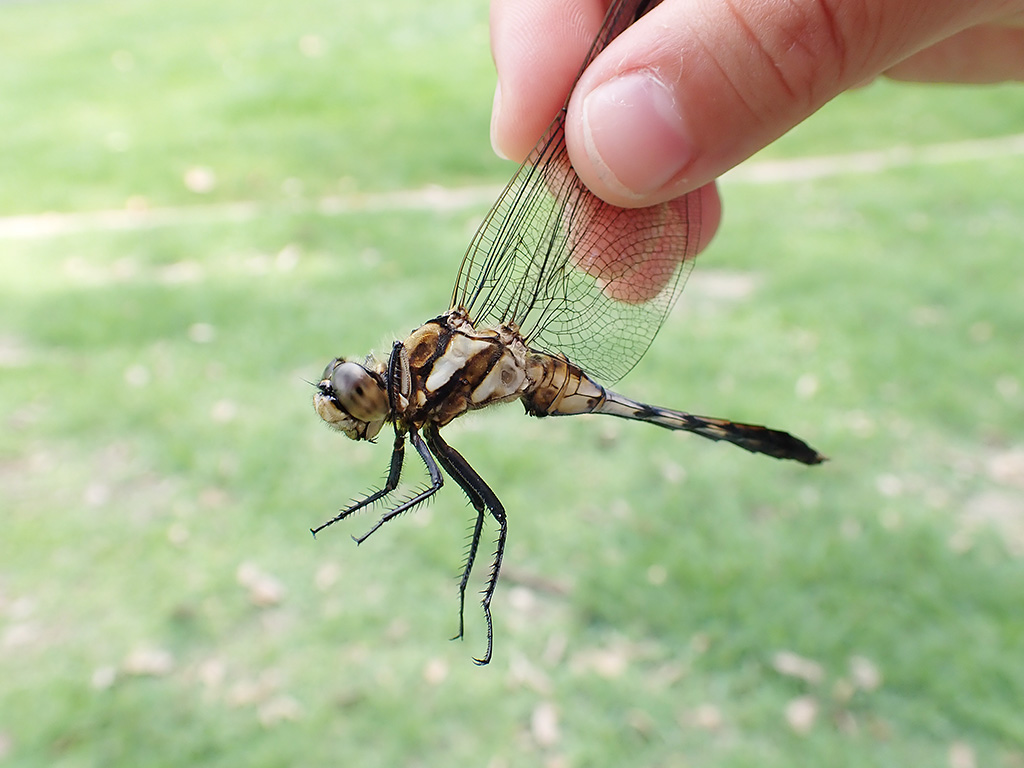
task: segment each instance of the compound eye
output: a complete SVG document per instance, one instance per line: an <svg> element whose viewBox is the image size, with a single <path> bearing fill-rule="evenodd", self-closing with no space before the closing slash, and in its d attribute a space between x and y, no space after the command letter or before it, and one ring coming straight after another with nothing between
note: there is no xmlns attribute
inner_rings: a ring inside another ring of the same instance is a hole
<svg viewBox="0 0 1024 768"><path fill-rule="evenodd" d="M322 382L325 381L329 382L334 371L337 367L346 361L342 358L335 358L327 365L321 377L320 378Z"/></svg>
<svg viewBox="0 0 1024 768"><path fill-rule="evenodd" d="M333 364L333 370L325 371L325 378L329 377L330 383L335 397L345 411L355 419L365 422L381 421L388 415L388 404L386 394L378 379L360 364L349 362Z"/></svg>

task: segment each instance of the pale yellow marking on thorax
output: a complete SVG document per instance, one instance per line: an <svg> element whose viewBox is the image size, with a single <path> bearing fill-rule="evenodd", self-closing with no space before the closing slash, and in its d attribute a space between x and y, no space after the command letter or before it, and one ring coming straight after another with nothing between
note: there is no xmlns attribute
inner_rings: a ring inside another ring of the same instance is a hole
<svg viewBox="0 0 1024 768"><path fill-rule="evenodd" d="M428 392L435 392L445 385L460 371L464 368L472 357L480 353L490 354L493 349L493 344L481 339L468 337L461 334L455 334L451 338L446 351L439 359L434 362L431 372L425 383Z"/></svg>
<svg viewBox="0 0 1024 768"><path fill-rule="evenodd" d="M501 357L481 383L473 390L471 400L475 405L492 400L501 400L518 395L523 388L526 378L525 366L516 359L511 349L506 348Z"/></svg>

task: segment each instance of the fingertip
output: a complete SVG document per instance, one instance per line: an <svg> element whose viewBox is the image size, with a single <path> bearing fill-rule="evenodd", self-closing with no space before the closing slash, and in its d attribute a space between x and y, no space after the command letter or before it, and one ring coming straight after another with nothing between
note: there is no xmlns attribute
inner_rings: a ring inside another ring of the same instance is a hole
<svg viewBox="0 0 1024 768"><path fill-rule="evenodd" d="M492 0L490 19L492 53L498 75L490 127L490 139L495 152L501 156L519 162L525 159L563 105L591 43L600 26L606 4L601 0Z"/></svg>
<svg viewBox="0 0 1024 768"><path fill-rule="evenodd" d="M818 62L811 54L786 56L785 40L778 40L778 28L802 24L816 43L823 37L815 25L817 17L802 18L782 0L745 4L703 4L698 0L665 0L624 31L590 65L575 88L567 116L566 133L570 159L584 183L601 198L621 207L641 207L665 202L698 189L781 135L845 85L833 77L827 48ZM779 59L788 67L784 79L770 63ZM804 71L810 61L820 67L809 74ZM768 14L767 7L778 8L778 13Z"/></svg>
<svg viewBox="0 0 1024 768"><path fill-rule="evenodd" d="M678 18L661 16L672 8L659 5L613 40L581 76L569 104L566 127L567 146L573 166L585 184L602 199L619 207L642 207L673 200L711 181L713 177L693 177L691 171L700 147L693 129L683 72L690 57L680 54L688 48Z"/></svg>
<svg viewBox="0 0 1024 768"><path fill-rule="evenodd" d="M578 110L579 117L570 140L570 152L585 183L613 202L635 206L650 205L678 195L660 196L670 184L677 189L695 154L685 117L680 111L673 89L662 80L655 69L642 69L621 74L603 82L584 96Z"/></svg>

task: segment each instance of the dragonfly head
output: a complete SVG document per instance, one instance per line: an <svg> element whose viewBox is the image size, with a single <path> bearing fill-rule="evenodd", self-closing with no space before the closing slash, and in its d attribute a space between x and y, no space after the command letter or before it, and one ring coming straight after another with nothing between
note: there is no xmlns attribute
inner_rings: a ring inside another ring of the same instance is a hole
<svg viewBox="0 0 1024 768"><path fill-rule="evenodd" d="M389 413L388 399L382 373L371 369L361 364L338 358L331 361L325 369L313 398L314 406L318 414L328 425L355 440L372 440L380 431Z"/></svg>

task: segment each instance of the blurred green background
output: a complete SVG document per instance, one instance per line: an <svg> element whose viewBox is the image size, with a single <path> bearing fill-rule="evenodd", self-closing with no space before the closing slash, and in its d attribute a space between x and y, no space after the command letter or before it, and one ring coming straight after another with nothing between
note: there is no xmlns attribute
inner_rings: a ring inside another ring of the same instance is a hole
<svg viewBox="0 0 1024 768"><path fill-rule="evenodd" d="M1024 132L1024 90L878 84L844 96L724 181L725 223L651 352L618 389L654 403L790 429L832 457L822 468L791 466L684 435L599 418L537 421L512 406L460 420L445 432L505 501L511 525L505 575L495 599L496 660L485 669L470 663L484 648L479 606L468 605L466 642L447 643L456 628L456 582L472 514L453 482L429 505L354 546L375 515L369 513L311 539L308 530L383 478L389 447L353 443L323 427L310 407L310 385L331 356L378 350L445 308L459 259L496 188L514 169L493 157L486 137L493 84L484 0L287 3L98 1L0 5L2 159L0 165L0 764L16 766L623 766L1024 766L1024 269L1024 156L1002 138Z"/></svg>

